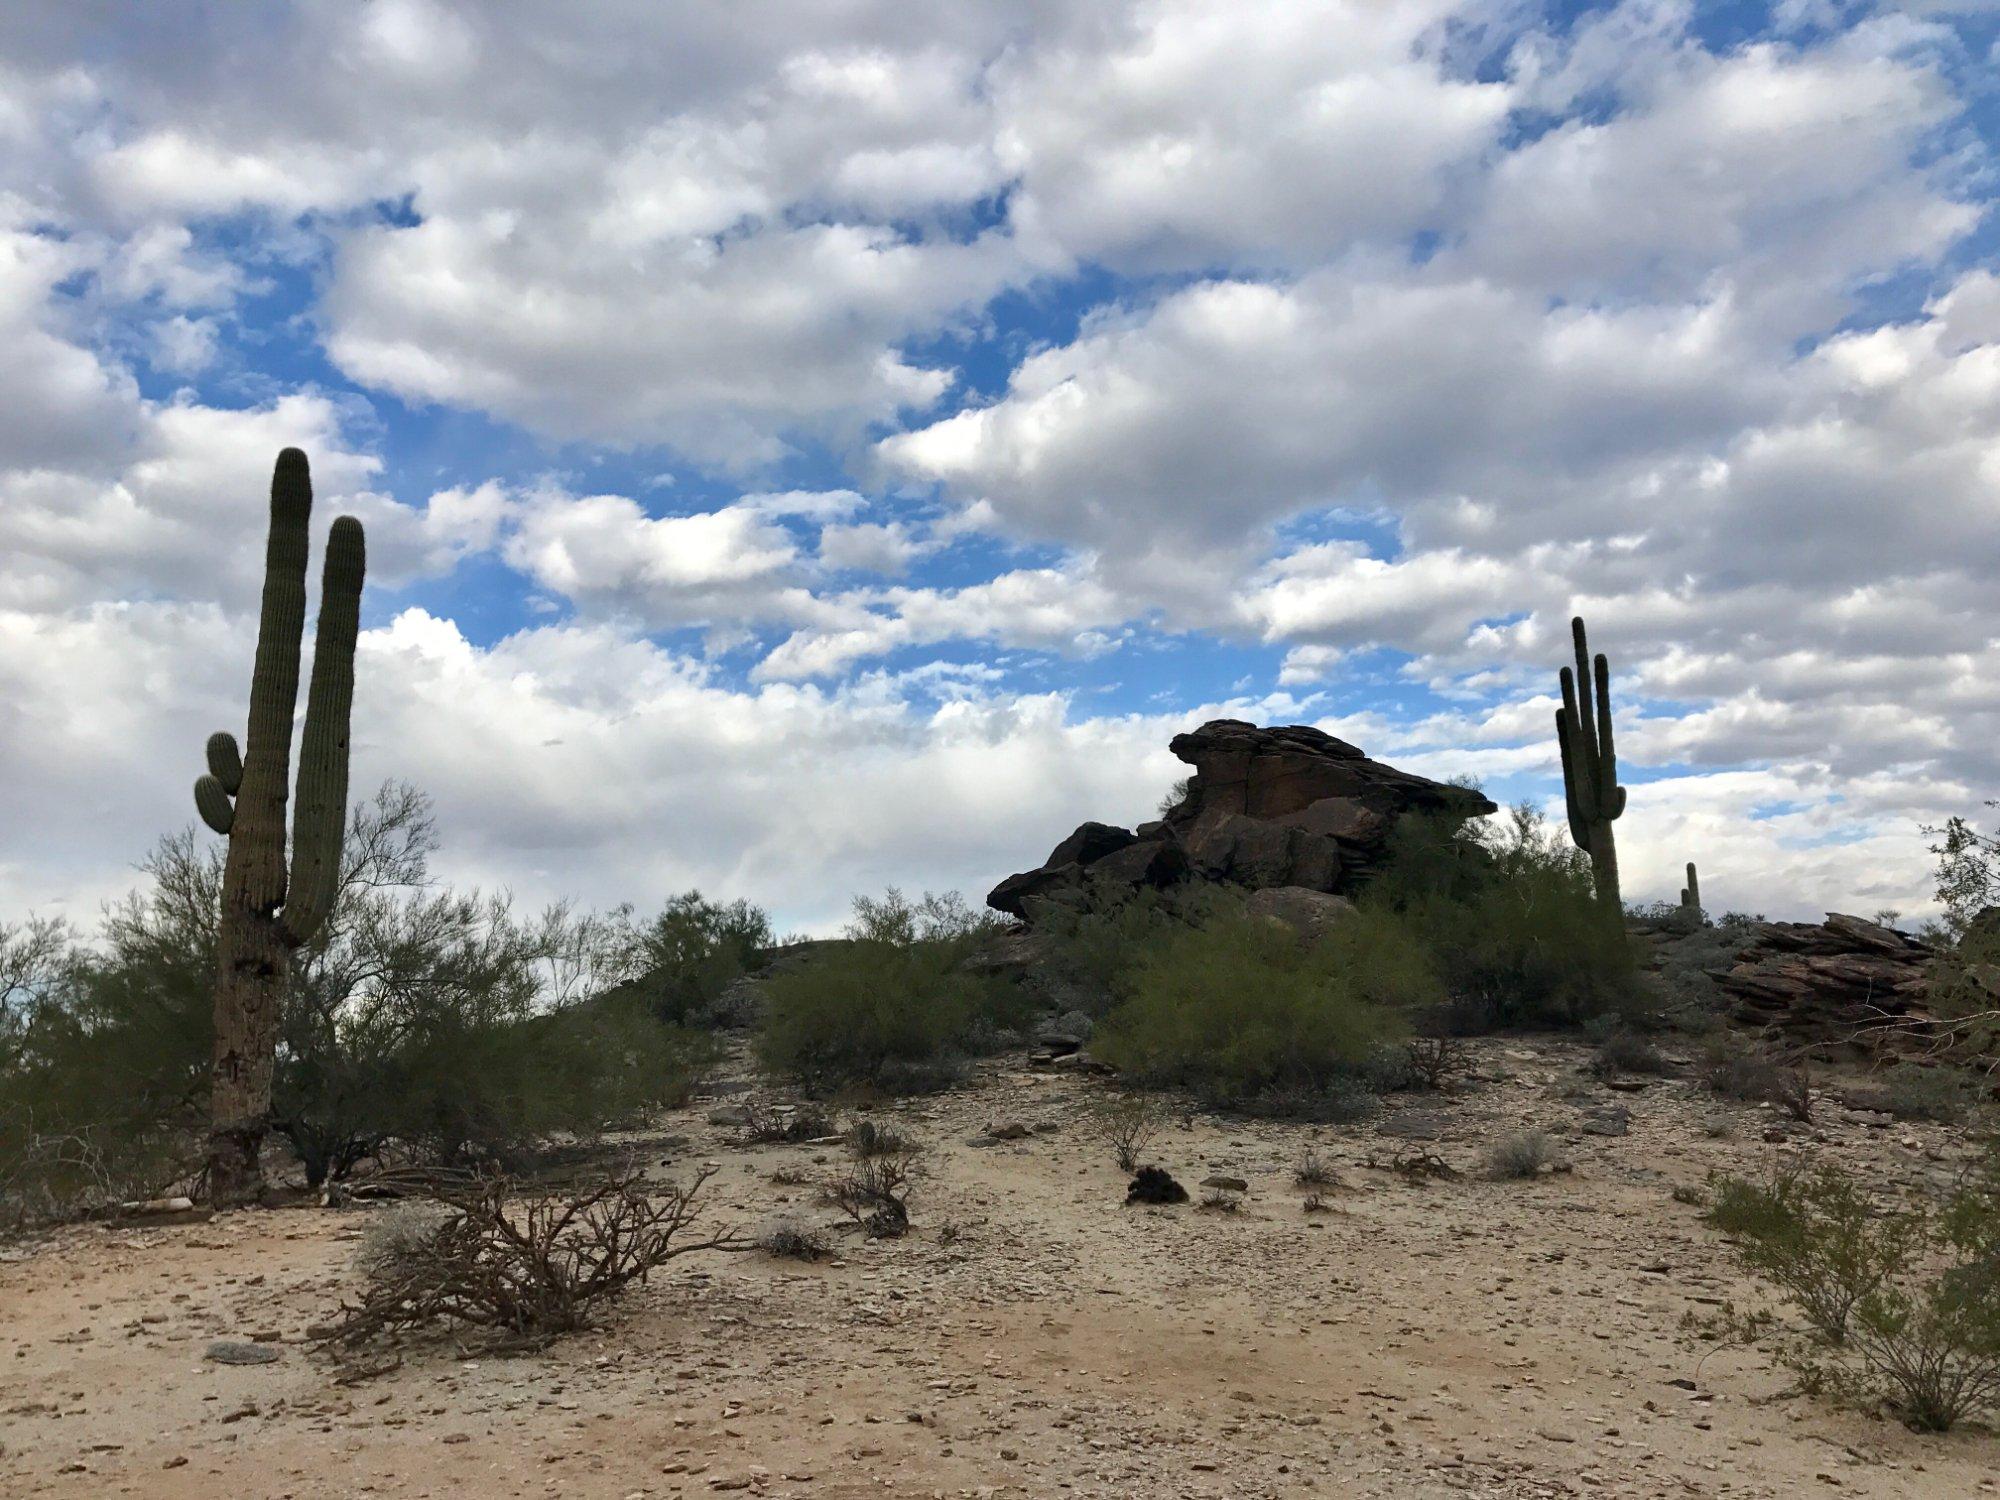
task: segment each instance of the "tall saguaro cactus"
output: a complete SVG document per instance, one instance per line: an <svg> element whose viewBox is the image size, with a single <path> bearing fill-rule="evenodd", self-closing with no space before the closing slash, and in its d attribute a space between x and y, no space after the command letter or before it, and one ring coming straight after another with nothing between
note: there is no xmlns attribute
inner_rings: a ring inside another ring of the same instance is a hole
<svg viewBox="0 0 2000 1500"><path fill-rule="evenodd" d="M1690 860L1685 866L1686 882L1681 892L1680 904L1683 910L1690 912L1699 917L1702 910L1702 905L1696 863Z"/></svg>
<svg viewBox="0 0 2000 1500"><path fill-rule="evenodd" d="M1626 790L1618 785L1606 656L1599 653L1591 663L1583 619L1577 616L1572 622L1576 668L1563 667L1560 674L1563 705L1556 715L1571 839L1590 857L1598 899L1614 913L1622 911L1613 823L1625 811Z"/></svg>
<svg viewBox="0 0 2000 1500"><path fill-rule="evenodd" d="M330 527L288 859L286 828L287 789L305 613L311 488L307 457L292 447L279 454L272 478L265 576L246 742L240 754L234 736L220 731L206 742L207 773L195 782L195 803L205 823L228 839L219 927L208 1184L217 1204L249 1200L263 1188L259 1158L268 1119L281 1004L294 950L312 940L329 913L337 886L345 817L354 659L366 557L360 522L343 515Z"/></svg>

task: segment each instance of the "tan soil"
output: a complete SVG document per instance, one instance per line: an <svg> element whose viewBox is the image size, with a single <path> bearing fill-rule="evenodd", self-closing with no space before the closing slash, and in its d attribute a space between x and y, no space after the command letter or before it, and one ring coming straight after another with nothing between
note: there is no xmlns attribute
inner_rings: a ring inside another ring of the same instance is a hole
<svg viewBox="0 0 2000 1500"><path fill-rule="evenodd" d="M303 1338L354 1286L354 1245L378 1208L251 1211L172 1229L73 1229L14 1250L0 1268L0 1492L10 1496L280 1497L767 1496L1795 1496L1965 1497L2000 1492L2000 1438L1978 1431L1931 1437L1784 1393L1788 1381L1757 1351L1705 1352L1676 1329L1684 1313L1755 1294L1716 1237L1670 1191L1715 1169L1758 1170L1790 1150L1825 1152L1893 1183L1943 1177L1966 1149L1954 1131L1867 1121L1828 1102L1814 1138L1767 1144L1768 1112L1713 1103L1681 1080L1614 1095L1579 1078L1574 1045L1510 1039L1479 1047L1484 1082L1449 1100L1395 1099L1386 1118L1440 1114L1438 1152L1468 1176L1424 1187L1362 1165L1405 1144L1369 1124L1320 1128L1200 1117L1170 1128L1154 1153L1192 1189L1213 1171L1249 1180L1240 1211L1123 1208L1123 1179L1086 1119L1104 1084L995 1063L962 1092L893 1110L930 1143L910 1238L875 1244L844 1236L838 1262L812 1267L743 1254L682 1261L589 1332L530 1356L415 1354L397 1371L345 1387ZM770 1171L829 1157L827 1147L738 1147L701 1104L666 1121L649 1160L721 1161L714 1212L752 1229L783 1208L821 1217L809 1189L772 1186ZM1530 1184L1475 1178L1481 1144L1525 1123L1558 1135L1575 1169ZM1344 1178L1324 1215L1306 1216L1290 1168L1313 1140ZM229 1368L202 1358L209 1341L277 1336L279 1363ZM1633 1111L1629 1136L1577 1135L1584 1107L1617 1101ZM1059 1128L994 1147L968 1144L986 1125L1015 1120ZM1719 1112L1736 1126L1725 1140L1701 1128Z"/></svg>

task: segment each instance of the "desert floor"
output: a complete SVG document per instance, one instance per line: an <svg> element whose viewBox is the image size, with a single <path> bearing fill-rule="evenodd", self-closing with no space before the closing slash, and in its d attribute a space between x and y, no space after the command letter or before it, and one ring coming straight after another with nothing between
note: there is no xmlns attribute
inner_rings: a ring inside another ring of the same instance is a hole
<svg viewBox="0 0 2000 1500"><path fill-rule="evenodd" d="M929 1147L909 1238L887 1243L842 1236L837 1260L810 1266L746 1254L683 1258L587 1332L535 1354L499 1357L438 1347L351 1385L304 1338L354 1286L353 1251L378 1206L251 1211L175 1228L74 1228L0 1252L0 1492L10 1496L280 1497L769 1496L1792 1496L1805 1494L1952 1497L2000 1494L2000 1438L1982 1431L1931 1437L1786 1393L1788 1379L1756 1350L1709 1351L1677 1328L1723 1299L1757 1298L1697 1209L1671 1196L1715 1169L1756 1170L1793 1151L1825 1152L1897 1182L1949 1174L1966 1148L1955 1132L1863 1116L1827 1099L1817 1124L1772 1143L1768 1111L1716 1103L1678 1079L1615 1095L1581 1076L1582 1048L1545 1038L1480 1043L1476 1078L1451 1098L1399 1096L1376 1121L1328 1128L1198 1117L1170 1126L1153 1154L1192 1189L1211 1172L1249 1181L1240 1210L1123 1207L1124 1178L1088 1119L1106 1084L999 1059L954 1094L877 1111L912 1126ZM811 1189L770 1182L783 1165L829 1170L838 1154L823 1146L744 1146L707 1115L737 1094L702 1099L635 1144L664 1176L714 1160L713 1216L753 1230L782 1210L824 1218ZM1525 1184L1476 1176L1484 1143L1526 1125L1562 1140L1572 1170ZM1344 1179L1324 1214L1306 1215L1291 1170L1306 1144L1317 1143ZM1403 1149L1433 1150L1465 1175L1419 1186L1365 1163ZM204 1359L210 1341L276 1340L278 1362L237 1368ZM1632 1111L1628 1135L1580 1134L1585 1110L1616 1103ZM1054 1127L1002 1144L973 1144L992 1124Z"/></svg>

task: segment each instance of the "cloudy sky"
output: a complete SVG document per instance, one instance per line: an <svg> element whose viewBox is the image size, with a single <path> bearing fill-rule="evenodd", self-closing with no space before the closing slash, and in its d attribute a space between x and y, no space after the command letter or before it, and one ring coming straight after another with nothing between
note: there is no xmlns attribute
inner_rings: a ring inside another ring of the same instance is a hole
<svg viewBox="0 0 2000 1500"><path fill-rule="evenodd" d="M837 922L855 890L989 887L1087 817L1139 821L1178 772L1164 741L1207 716L1316 723L1404 766L1478 776L1498 799L1560 799L1550 710L1573 610L1612 659L1631 807L1619 830L1628 897L1671 896L1693 857L1711 904L1788 915L1926 905L1923 824L2000 794L2000 178L2000 5L1963 3L1537 4L1527 0L759 0L228 2L15 0L0 16L0 911L92 914L159 833L187 824L204 735L243 723L270 462L287 443L310 451L325 522L360 515L371 547L355 716L355 786L403 776L437 797L451 874L521 894L651 904L685 886L761 901L794 928Z"/></svg>

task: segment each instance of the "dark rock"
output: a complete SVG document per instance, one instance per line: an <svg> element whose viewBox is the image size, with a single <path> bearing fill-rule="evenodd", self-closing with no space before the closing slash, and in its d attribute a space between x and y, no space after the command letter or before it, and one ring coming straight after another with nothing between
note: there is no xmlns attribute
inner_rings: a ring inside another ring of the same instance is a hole
<svg viewBox="0 0 2000 1500"><path fill-rule="evenodd" d="M1248 1181L1240 1177L1221 1174L1214 1174L1202 1180L1202 1188L1241 1193L1248 1192Z"/></svg>
<svg viewBox="0 0 2000 1500"><path fill-rule="evenodd" d="M1164 1168L1153 1166L1139 1168L1128 1187L1126 1204L1176 1204L1189 1202L1188 1192Z"/></svg>
<svg viewBox="0 0 2000 1500"><path fill-rule="evenodd" d="M1370 759L1354 746L1305 725L1263 729L1239 720L1216 720L1170 742L1173 753L1196 768L1184 797L1160 820L1133 832L1096 822L1084 824L1056 846L1042 866L1004 879L988 897L989 906L1026 919L1037 902L1051 901L1083 908L1145 888L1166 889L1197 878L1254 890L1290 887L1343 894L1359 888L1377 866L1397 818L1414 811L1466 818L1497 811L1494 804L1476 792L1423 778Z"/></svg>
<svg viewBox="0 0 2000 1500"><path fill-rule="evenodd" d="M218 1341L207 1345L204 1358L216 1363L228 1365L260 1365L278 1362L282 1357L282 1350L265 1343L230 1341Z"/></svg>
<svg viewBox="0 0 2000 1500"><path fill-rule="evenodd" d="M1381 1120L1376 1127L1378 1134L1394 1138L1423 1141L1433 1141L1443 1138L1448 1122L1444 1114L1428 1111L1403 1111Z"/></svg>
<svg viewBox="0 0 2000 1500"><path fill-rule="evenodd" d="M1622 1105L1612 1105L1591 1110L1584 1115L1580 1128L1584 1134L1611 1137L1622 1137L1628 1134L1631 1112Z"/></svg>

